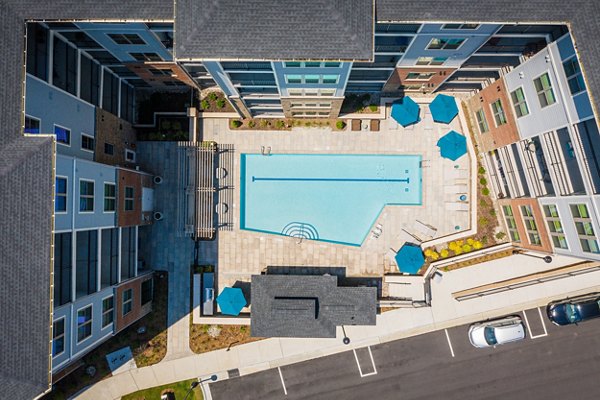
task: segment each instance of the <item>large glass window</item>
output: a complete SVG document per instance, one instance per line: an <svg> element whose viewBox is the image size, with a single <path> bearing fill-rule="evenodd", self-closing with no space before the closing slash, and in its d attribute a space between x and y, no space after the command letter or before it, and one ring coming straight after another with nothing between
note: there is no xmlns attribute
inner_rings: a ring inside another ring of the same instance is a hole
<svg viewBox="0 0 600 400"><path fill-rule="evenodd" d="M105 70L103 76L103 83L102 104L102 108L107 111L117 116L118 110L119 83L119 78L114 75L107 70Z"/></svg>
<svg viewBox="0 0 600 400"><path fill-rule="evenodd" d="M148 61L150 62L159 61L163 61L159 55L155 53L147 52L135 52L129 54L136 60L142 62Z"/></svg>
<svg viewBox="0 0 600 400"><path fill-rule="evenodd" d="M131 278L135 276L135 258L136 238L135 227L126 227L121 230L122 235L121 242L121 280L125 280Z"/></svg>
<svg viewBox="0 0 600 400"><path fill-rule="evenodd" d="M586 89L579 63L576 56L574 56L563 63L563 67L567 78L570 91L571 94L574 95L583 91Z"/></svg>
<svg viewBox="0 0 600 400"><path fill-rule="evenodd" d="M116 208L116 185L113 183L104 183L104 212L115 212Z"/></svg>
<svg viewBox="0 0 600 400"><path fill-rule="evenodd" d="M128 314L132 311L133 303L133 290L131 289L127 289L123 291L122 316L126 316Z"/></svg>
<svg viewBox="0 0 600 400"><path fill-rule="evenodd" d="M491 104L492 111L496 125L496 126L500 126L506 124L507 120L504 112L502 104L500 99L497 99L496 101Z"/></svg>
<svg viewBox="0 0 600 400"><path fill-rule="evenodd" d="M125 45L145 45L146 43L138 34L132 33L118 33L114 34L107 34L116 44Z"/></svg>
<svg viewBox="0 0 600 400"><path fill-rule="evenodd" d="M424 65L422 66L429 65L443 65L447 59L447 57L419 57L416 62L416 65Z"/></svg>
<svg viewBox="0 0 600 400"><path fill-rule="evenodd" d="M141 290L141 305L143 306L148 303L152 301L153 297L153 279L149 279L143 282L142 281Z"/></svg>
<svg viewBox="0 0 600 400"><path fill-rule="evenodd" d="M72 292L72 235L69 231L68 233L58 233L54 235L54 303L55 307L61 306L71 301Z"/></svg>
<svg viewBox="0 0 600 400"><path fill-rule="evenodd" d="M555 103L555 98L548 72L544 74L534 80L534 84L538 97L540 104L542 108L551 105Z"/></svg>
<svg viewBox="0 0 600 400"><path fill-rule="evenodd" d="M101 235L101 288L103 289L118 283L118 264L119 242L119 232L118 228L114 228L110 229L103 229Z"/></svg>
<svg viewBox="0 0 600 400"><path fill-rule="evenodd" d="M63 353L65 348L65 318L63 317L53 322L53 333L52 352L52 356L55 357Z"/></svg>
<svg viewBox="0 0 600 400"><path fill-rule="evenodd" d="M524 225L528 235L528 240L531 245L541 246L541 240L533 212L531 206L527 205L521 207L521 211L524 222Z"/></svg>
<svg viewBox="0 0 600 400"><path fill-rule="evenodd" d="M85 134L81 134L81 148L84 150L94 152L95 148L95 142L94 137Z"/></svg>
<svg viewBox="0 0 600 400"><path fill-rule="evenodd" d="M100 65L88 57L82 55L80 63L80 97L84 100L94 105L99 106L100 79Z"/></svg>
<svg viewBox="0 0 600 400"><path fill-rule="evenodd" d="M427 47L427 50L454 50L459 48L466 39L462 38L432 38L430 42Z"/></svg>
<svg viewBox="0 0 600 400"><path fill-rule="evenodd" d="M515 91L511 92L511 97L517 118L528 115L529 113L527 104L524 95L523 89L518 87Z"/></svg>
<svg viewBox="0 0 600 400"><path fill-rule="evenodd" d="M544 214L553 243L556 248L568 249L568 246L564 232L564 231L556 205L544 205L543 208Z"/></svg>
<svg viewBox="0 0 600 400"><path fill-rule="evenodd" d="M94 212L94 181L80 180L80 195L79 200L80 206L79 208L80 212Z"/></svg>
<svg viewBox="0 0 600 400"><path fill-rule="evenodd" d="M512 208L511 206L506 205L502 207L510 237L513 242L520 242L520 237L517 228Z"/></svg>
<svg viewBox="0 0 600 400"><path fill-rule="evenodd" d="M442 29L447 30L474 30L478 29L480 25L478 24L467 23L463 24L457 23L451 23L447 24L443 24Z"/></svg>
<svg viewBox="0 0 600 400"><path fill-rule="evenodd" d="M67 211L67 178L63 177L56 177L55 192L55 212L59 213L63 213Z"/></svg>
<svg viewBox="0 0 600 400"><path fill-rule="evenodd" d="M114 315L114 300L113 296L111 296L107 298L102 300L102 328L104 328L113 323Z"/></svg>
<svg viewBox="0 0 600 400"><path fill-rule="evenodd" d="M75 95L77 90L77 59L78 55L77 50L56 36L54 37L53 60L53 70L52 81L53 85L70 93Z"/></svg>
<svg viewBox="0 0 600 400"><path fill-rule="evenodd" d="M134 209L134 187L125 186L125 202L124 207L125 211L133 211Z"/></svg>
<svg viewBox="0 0 600 400"><path fill-rule="evenodd" d="M97 229L96 230L80 231L76 233L76 297L80 298L93 293L97 291L98 235Z"/></svg>
<svg viewBox="0 0 600 400"><path fill-rule="evenodd" d="M475 114L480 133L483 134L489 132L489 127L485 115L484 111L481 107L479 110L477 110Z"/></svg>
<svg viewBox="0 0 600 400"><path fill-rule="evenodd" d="M57 125L55 125L54 128L54 133L56 136L57 143L58 142L66 145L70 145L71 132L70 129L65 128Z"/></svg>
<svg viewBox="0 0 600 400"><path fill-rule="evenodd" d="M27 23L27 72L28 73L47 82L48 76L48 30L39 24L37 23Z"/></svg>
<svg viewBox="0 0 600 400"><path fill-rule="evenodd" d="M571 211L582 249L584 252L593 253L600 253L600 251L590 215L586 204L572 204L570 207Z"/></svg>
<svg viewBox="0 0 600 400"><path fill-rule="evenodd" d="M77 311L77 341L78 343L86 339L91 336L92 330L92 304L86 307Z"/></svg>
<svg viewBox="0 0 600 400"><path fill-rule="evenodd" d="M40 121L39 119L28 116L26 116L25 119L24 133L35 134L41 133L40 132Z"/></svg>

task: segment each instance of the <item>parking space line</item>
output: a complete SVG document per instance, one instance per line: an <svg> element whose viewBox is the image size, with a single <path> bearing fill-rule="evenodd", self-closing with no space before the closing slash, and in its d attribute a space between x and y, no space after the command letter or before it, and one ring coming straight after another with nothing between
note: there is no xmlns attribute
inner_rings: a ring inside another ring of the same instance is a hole
<svg viewBox="0 0 600 400"><path fill-rule="evenodd" d="M367 350L368 350L373 368L373 372L371 372L364 374L360 365L357 354L355 349L352 350L358 367L359 373L361 378L377 374L376 366L375 365L374 360L370 346L367 346Z"/></svg>
<svg viewBox="0 0 600 400"><path fill-rule="evenodd" d="M279 374L283 389L285 395L287 396L287 391L283 377L282 372L279 366L278 368Z"/></svg>
<svg viewBox="0 0 600 400"><path fill-rule="evenodd" d="M526 312L526 310L523 310L523 313L529 334L529 338L534 339L543 337L548 336L548 334L546 326L541 311L539 307L536 308L537 310L545 333L537 335L532 335L531 327L530 326Z"/></svg>
<svg viewBox="0 0 600 400"><path fill-rule="evenodd" d="M444 329L446 336L449 347L452 357L455 357L455 354L453 348L448 331L446 330L448 329Z"/></svg>

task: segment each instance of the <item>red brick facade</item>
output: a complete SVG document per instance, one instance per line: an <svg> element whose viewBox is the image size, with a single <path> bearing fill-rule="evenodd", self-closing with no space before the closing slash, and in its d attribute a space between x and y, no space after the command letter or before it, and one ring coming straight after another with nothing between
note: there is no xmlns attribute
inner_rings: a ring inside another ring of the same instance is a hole
<svg viewBox="0 0 600 400"><path fill-rule="evenodd" d="M410 66L412 67L407 67L397 68L384 86L383 92L394 92L401 91L410 92L431 93L439 87L457 68L436 67ZM410 73L434 74L428 79L408 79Z"/></svg>
<svg viewBox="0 0 600 400"><path fill-rule="evenodd" d="M152 301L143 306L141 305L142 295L142 283L153 278L153 274L151 272L130 280L120 285L115 288L115 297L116 301L115 306L115 311L116 315L115 320L115 333L119 332L139 319L150 312L152 308ZM132 291L131 310L125 315L123 315L124 307L123 308L124 298L124 293L131 288Z"/></svg>
<svg viewBox="0 0 600 400"><path fill-rule="evenodd" d="M520 243L515 243L520 247L532 250L551 253L553 249L550 237L548 233L547 228L542 211L536 198L521 198L519 199L502 199L497 201L501 209L505 205L511 206L515 221L518 233L520 237ZM532 211L533 215L540 239L541 245L535 245L530 243L522 212L521 206L530 206ZM503 212L502 213L502 218L505 218Z"/></svg>

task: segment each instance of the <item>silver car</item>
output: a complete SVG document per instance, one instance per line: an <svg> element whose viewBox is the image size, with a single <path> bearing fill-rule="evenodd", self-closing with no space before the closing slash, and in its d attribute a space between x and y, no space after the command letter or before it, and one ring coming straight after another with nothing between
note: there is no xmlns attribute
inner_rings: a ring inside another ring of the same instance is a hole
<svg viewBox="0 0 600 400"><path fill-rule="evenodd" d="M518 341L525 338L525 328L520 317L516 316L511 316L472 324L468 331L469 339L472 345L479 348L494 347L497 345Z"/></svg>

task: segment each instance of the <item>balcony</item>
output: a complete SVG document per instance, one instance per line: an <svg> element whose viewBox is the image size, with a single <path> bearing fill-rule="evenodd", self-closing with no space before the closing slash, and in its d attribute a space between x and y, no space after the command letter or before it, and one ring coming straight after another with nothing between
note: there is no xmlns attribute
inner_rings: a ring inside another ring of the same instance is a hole
<svg viewBox="0 0 600 400"><path fill-rule="evenodd" d="M582 166L583 176L585 181L590 187L591 193L596 194L600 193L600 135L595 120L591 119L575 125L573 131L573 143L582 157L580 162Z"/></svg>

